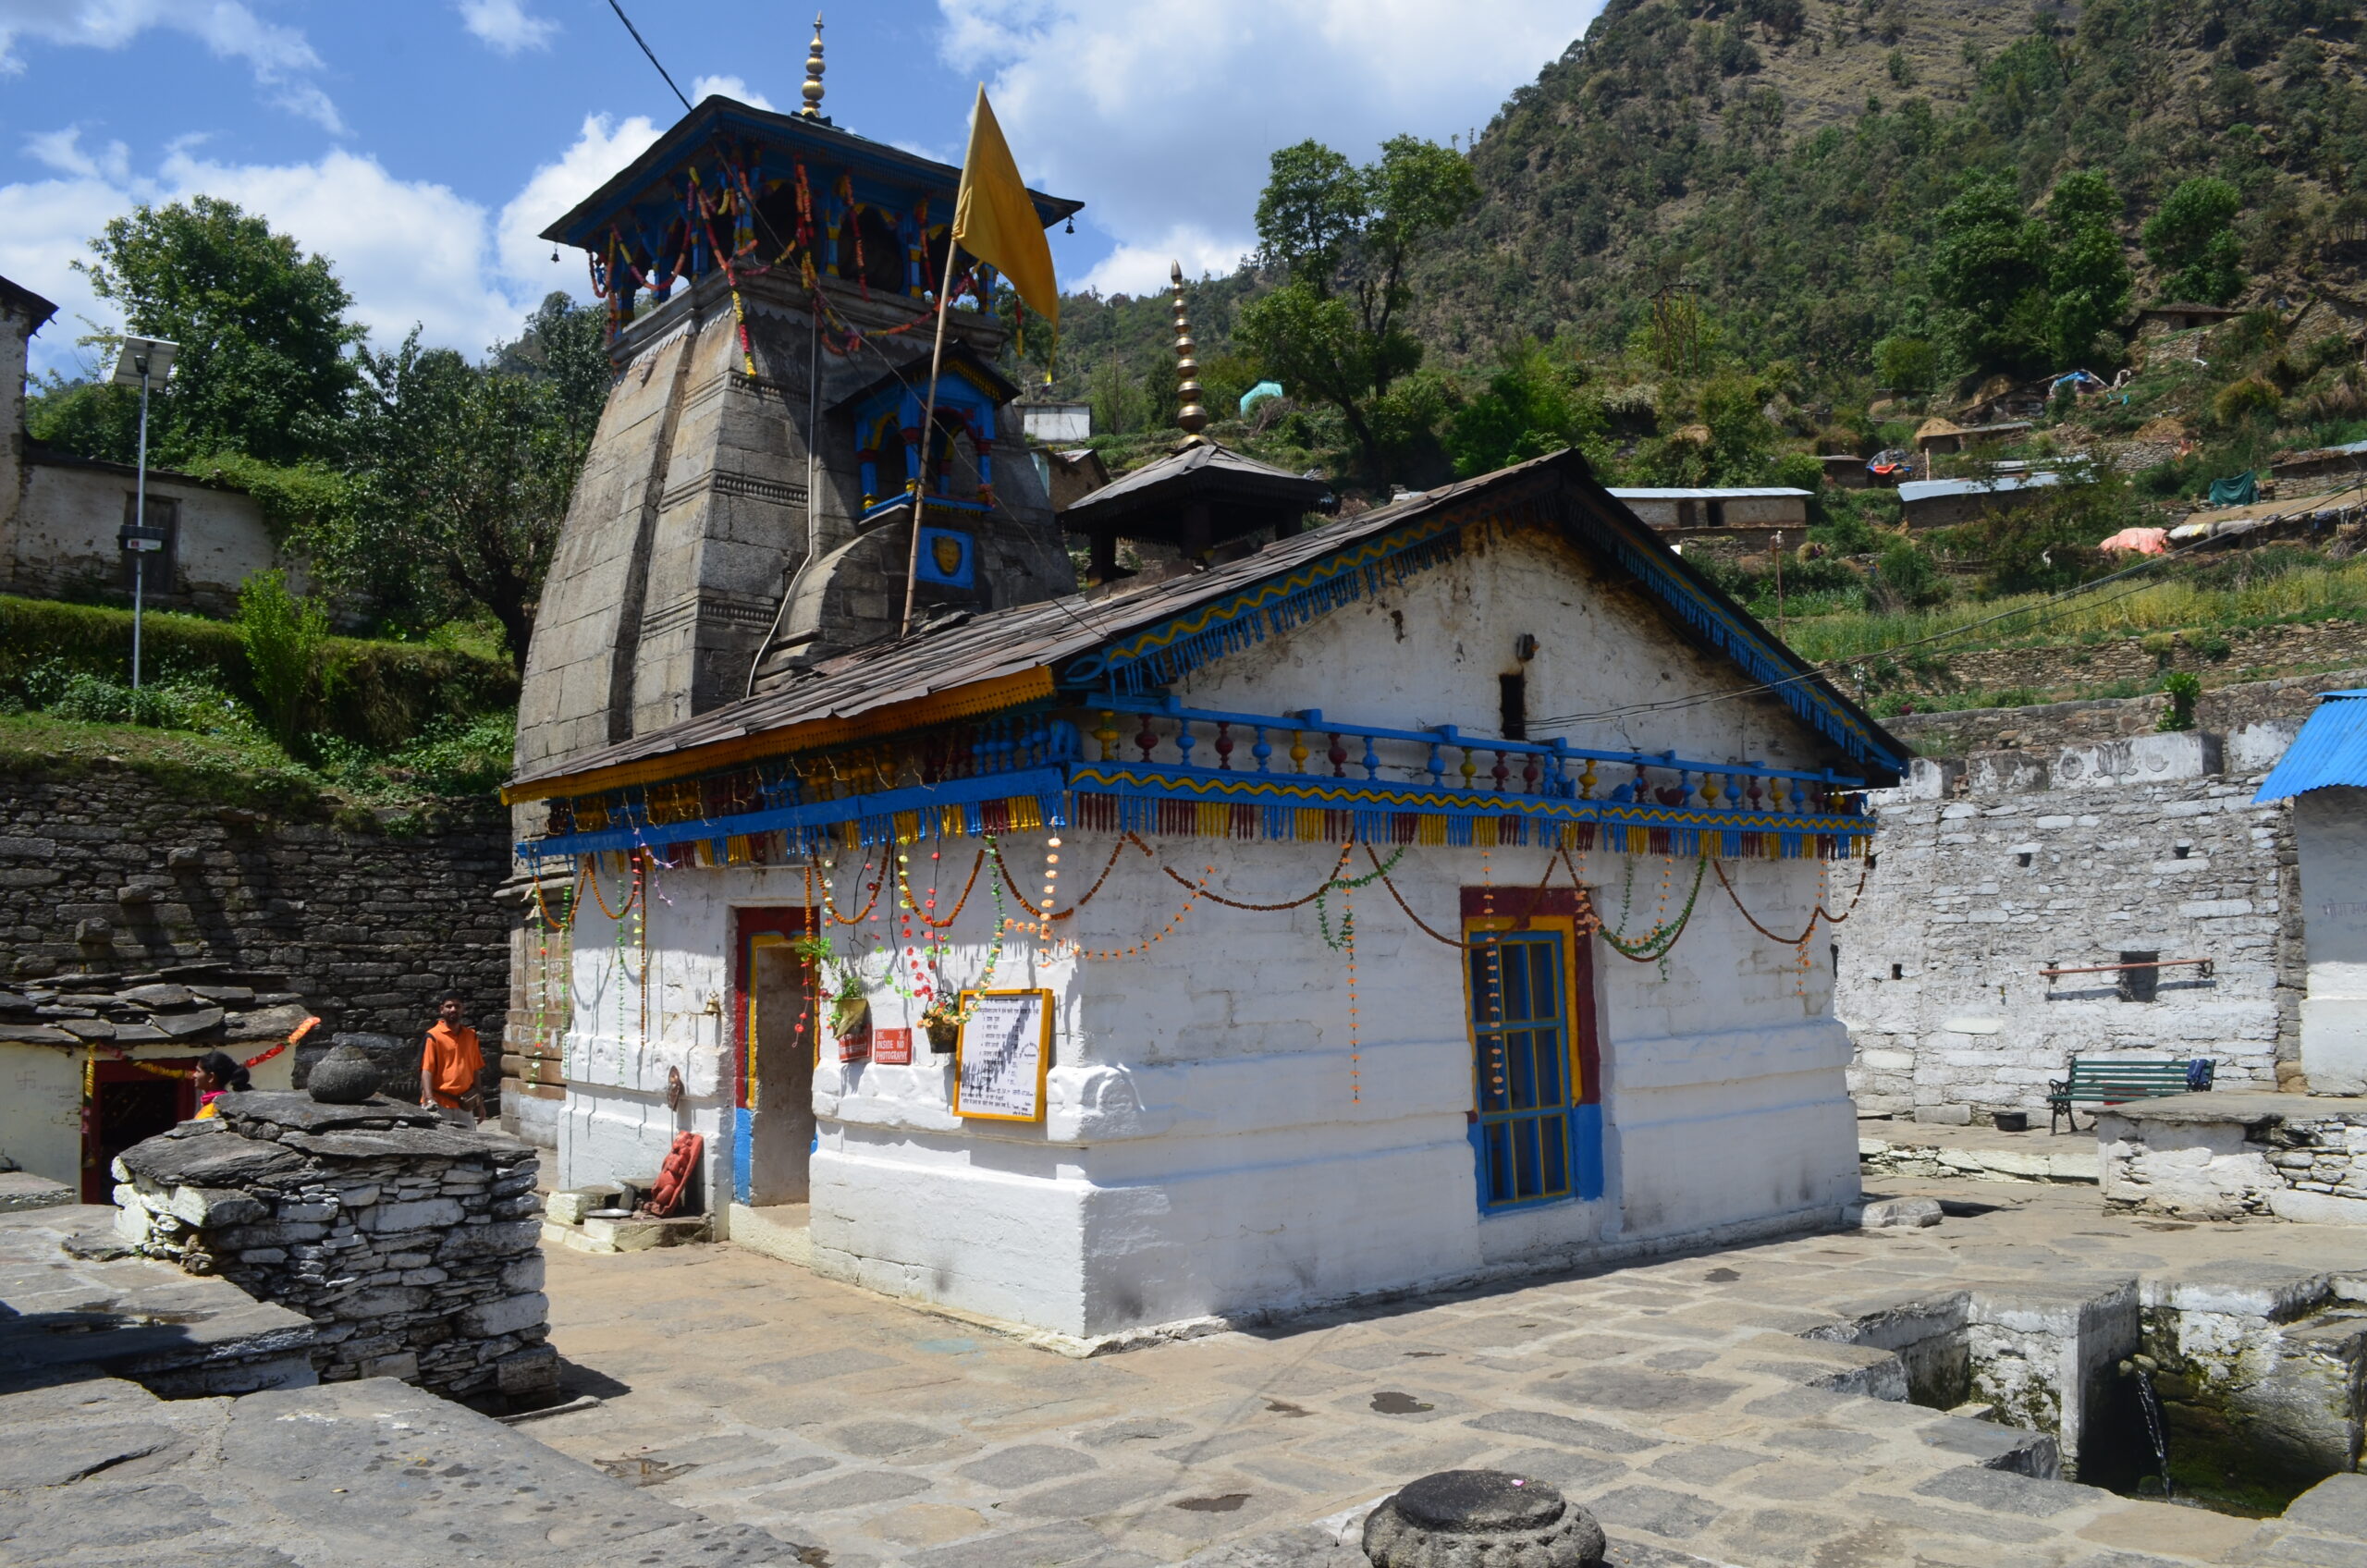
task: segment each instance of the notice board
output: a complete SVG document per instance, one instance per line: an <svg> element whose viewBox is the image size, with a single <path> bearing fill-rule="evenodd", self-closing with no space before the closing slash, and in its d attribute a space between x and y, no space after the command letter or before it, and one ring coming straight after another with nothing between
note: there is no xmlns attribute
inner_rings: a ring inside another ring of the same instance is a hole
<svg viewBox="0 0 2367 1568"><path fill-rule="evenodd" d="M1052 992L1047 988L963 993L963 1004L975 1006L961 1027L956 1049L954 1114L970 1119L1041 1121L1045 1114L1045 1087L1052 1044Z"/></svg>

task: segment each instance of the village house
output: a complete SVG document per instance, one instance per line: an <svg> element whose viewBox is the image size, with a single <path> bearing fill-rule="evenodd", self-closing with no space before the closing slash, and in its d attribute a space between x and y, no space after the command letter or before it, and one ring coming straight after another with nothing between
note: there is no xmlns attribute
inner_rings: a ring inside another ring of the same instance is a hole
<svg viewBox="0 0 2367 1568"><path fill-rule="evenodd" d="M1811 493L1795 487L1768 487L1614 488L1610 492L1641 521L1672 536L1670 542L1683 551L1700 545L1724 548L1735 554L1761 554L1777 547L1778 537L1787 535L1794 545L1806 542Z"/></svg>
<svg viewBox="0 0 2367 1568"><path fill-rule="evenodd" d="M958 176L820 122L710 99L550 234L600 254L611 281L653 273L625 236L664 233L684 189L745 192L710 214L717 233L763 227L773 179L813 190L815 215L775 220L817 263L760 275L713 251L646 313L618 309L619 380L560 544L527 673L512 801L533 900L533 984L565 992L556 1135L561 1188L647 1179L684 1131L705 1140L701 1191L718 1232L796 1241L817 1271L1079 1340L1834 1221L1858 1192L1826 922L1850 909L1873 827L1861 791L1897 781L1904 750L1673 553L1570 452L1309 528L1278 472L1203 440L1184 338L1186 439L1091 531L1101 565L1120 541L1171 545L1200 568L1081 596L1028 463L1006 459L1008 390L988 371L1002 325L959 309L953 416L924 433L908 338L851 342L847 323L912 320L914 294L861 296L823 231L857 221L823 191L874 203L918 269ZM920 613L900 627L903 568L917 556ZM918 551L907 484L924 492Z"/></svg>
<svg viewBox="0 0 2367 1568"><path fill-rule="evenodd" d="M76 457L32 442L25 432L24 387L31 337L56 313L53 302L0 277L0 591L31 597L130 603L134 556L121 548L117 533L132 522L138 474L130 465ZM165 545L146 557L143 598L150 606L227 615L248 576L278 564L278 547L254 500L234 485L151 467L147 482L147 523L165 531Z"/></svg>
<svg viewBox="0 0 2367 1568"><path fill-rule="evenodd" d="M2300 1005L2300 1046L2302 1072L2312 1091L2322 1094L2367 1096L2367 689L2326 692L2254 799L2254 805L2291 799L2305 946L2306 993Z"/></svg>
<svg viewBox="0 0 2367 1568"><path fill-rule="evenodd" d="M1903 521L1911 529L1940 528L1968 522L1993 512L2016 508L2040 497L2043 491L2063 483L2063 476L2050 470L2021 472L2002 472L1981 478L1917 480L1902 483L1898 487Z"/></svg>

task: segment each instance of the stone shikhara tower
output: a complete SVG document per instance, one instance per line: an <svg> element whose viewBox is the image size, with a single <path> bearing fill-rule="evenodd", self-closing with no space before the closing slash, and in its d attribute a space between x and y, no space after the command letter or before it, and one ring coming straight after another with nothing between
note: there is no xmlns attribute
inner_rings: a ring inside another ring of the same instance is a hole
<svg viewBox="0 0 2367 1568"><path fill-rule="evenodd" d="M711 96L545 235L583 253L609 309L615 380L546 578L524 675L515 759L521 776L562 769L571 758L790 683L817 666L898 636L913 551L910 489L926 468L928 495L914 593L916 625L958 610L1010 606L1075 590L1044 484L1004 407L1019 391L995 367L1014 327L978 304L994 288L989 268L959 276L930 442L921 441L936 288L940 281L961 172L853 134L822 117L818 35L801 112L785 116ZM547 1145L564 1096L558 1042L569 1018L567 933L533 925L532 888L518 882L504 1070L505 1124ZM1079 211L1079 202L1036 197L1047 226ZM540 829L540 805L519 809L520 837Z"/></svg>
<svg viewBox="0 0 2367 1568"><path fill-rule="evenodd" d="M925 475L928 496L917 570L919 618L1037 601L1075 588L1043 484L1004 406L1020 391L994 367L1013 329L1007 318L973 306L993 288L987 268L959 278L931 439L921 439L936 284L941 276L961 171L849 133L820 116L818 80L803 112L785 116L711 96L545 235L583 251L610 310L617 379L574 496L546 585L524 678L515 763L523 775L736 701L900 632L912 542L910 487ZM1036 198L1048 226L1079 210L1076 202Z"/></svg>

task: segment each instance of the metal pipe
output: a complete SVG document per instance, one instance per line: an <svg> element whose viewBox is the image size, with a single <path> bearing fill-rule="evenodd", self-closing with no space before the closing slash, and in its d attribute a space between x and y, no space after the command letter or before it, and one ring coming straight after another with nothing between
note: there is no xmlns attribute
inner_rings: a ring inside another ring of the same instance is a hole
<svg viewBox="0 0 2367 1568"><path fill-rule="evenodd" d="M141 638L144 590L144 562L148 552L145 535L145 459L148 441L150 361L144 354L140 360L141 382L141 403L136 484L134 551L135 586L134 619L131 661L131 687L136 692L141 686Z"/></svg>
<svg viewBox="0 0 2367 1568"><path fill-rule="evenodd" d="M2042 976L2050 977L2076 974L2096 974L2186 966L2200 966L2207 972L2213 969L2216 960L2209 959L2158 961L2067 968L2043 968L2038 972Z"/></svg>

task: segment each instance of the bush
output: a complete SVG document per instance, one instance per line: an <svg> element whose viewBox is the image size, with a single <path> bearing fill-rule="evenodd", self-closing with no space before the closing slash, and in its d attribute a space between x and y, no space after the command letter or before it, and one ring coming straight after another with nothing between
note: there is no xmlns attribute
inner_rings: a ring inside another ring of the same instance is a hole
<svg viewBox="0 0 2367 1568"><path fill-rule="evenodd" d="M1881 540L1855 508L1836 506L1828 509L1828 522L1810 530L1811 540L1837 556L1858 556L1874 553Z"/></svg>
<svg viewBox="0 0 2367 1568"><path fill-rule="evenodd" d="M1950 595L1949 584L1930 554L1911 540L1896 538L1882 550L1876 568L1876 582L1883 595L1906 607L1922 607L1943 602Z"/></svg>
<svg viewBox="0 0 2367 1568"><path fill-rule="evenodd" d="M2163 683L2163 689L2170 697L2170 704L2158 720L2157 729L2164 732L2186 731L2194 729L2196 703L2201 692L2200 678L2190 672L2180 671L2167 675Z"/></svg>
<svg viewBox="0 0 2367 1568"><path fill-rule="evenodd" d="M2273 383L2259 375L2250 375L2230 383L2216 394L2213 401L2214 415L2221 425L2235 426L2252 422L2273 420L2282 404L2282 396Z"/></svg>
<svg viewBox="0 0 2367 1568"><path fill-rule="evenodd" d="M518 696L517 676L508 661L450 648L330 637L324 645L325 663L335 673L330 690L318 695L311 723L322 731L384 753L409 743L441 716L471 718L513 709ZM132 617L129 610L0 596L0 692L19 694L31 707L50 706L67 677L80 672L117 681L129 673ZM144 618L144 659L160 676L204 685L248 707L261 706L245 645L235 625L190 615L150 611Z"/></svg>
<svg viewBox="0 0 2367 1568"><path fill-rule="evenodd" d="M238 631L249 662L252 684L274 733L284 747L292 748L316 686L325 692L334 677L321 657L327 636L327 612L317 600L300 600L288 591L284 574L275 568L249 578L242 588L239 603Z"/></svg>

